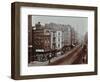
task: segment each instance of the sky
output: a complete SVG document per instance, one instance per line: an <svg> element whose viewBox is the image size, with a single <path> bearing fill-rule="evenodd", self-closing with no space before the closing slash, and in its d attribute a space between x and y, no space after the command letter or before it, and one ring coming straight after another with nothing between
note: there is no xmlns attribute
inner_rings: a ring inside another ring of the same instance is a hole
<svg viewBox="0 0 100 82"><path fill-rule="evenodd" d="M41 22L42 26L43 25L47 23L51 23L62 24L68 25L68 24L72 26L78 33L79 35L84 36L84 35L88 30L88 18L86 17L77 17L63 16L53 16L39 15L32 15L32 26L34 26L37 22Z"/></svg>

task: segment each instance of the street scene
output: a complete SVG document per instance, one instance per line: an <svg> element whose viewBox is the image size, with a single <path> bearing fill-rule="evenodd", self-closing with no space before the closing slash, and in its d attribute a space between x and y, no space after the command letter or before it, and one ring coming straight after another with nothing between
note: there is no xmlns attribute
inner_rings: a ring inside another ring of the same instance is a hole
<svg viewBox="0 0 100 82"><path fill-rule="evenodd" d="M87 22L87 18L83 17L73 17L61 16L57 16L35 15L28 15L28 66L39 66L56 65L66 65L83 64L88 64L88 31Z"/></svg>

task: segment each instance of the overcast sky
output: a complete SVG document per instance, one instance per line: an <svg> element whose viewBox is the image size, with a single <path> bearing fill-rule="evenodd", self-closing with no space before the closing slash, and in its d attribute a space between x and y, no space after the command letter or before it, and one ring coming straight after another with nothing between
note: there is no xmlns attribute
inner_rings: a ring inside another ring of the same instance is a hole
<svg viewBox="0 0 100 82"><path fill-rule="evenodd" d="M62 16L49 16L37 15L33 15L32 18L32 26L33 26L38 22L42 22L40 23L44 25L46 23L50 23L63 24L67 25L70 24L80 35L84 35L88 30L88 26L87 28L88 24L88 18L86 17L76 17Z"/></svg>

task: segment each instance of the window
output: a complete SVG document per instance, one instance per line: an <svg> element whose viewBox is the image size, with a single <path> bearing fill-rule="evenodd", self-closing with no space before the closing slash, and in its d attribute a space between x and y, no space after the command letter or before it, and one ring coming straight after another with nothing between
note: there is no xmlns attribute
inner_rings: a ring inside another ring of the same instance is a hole
<svg viewBox="0 0 100 82"><path fill-rule="evenodd" d="M58 35L60 35L60 32L58 32Z"/></svg>
<svg viewBox="0 0 100 82"><path fill-rule="evenodd" d="M60 42L60 38L58 38L59 43Z"/></svg>
<svg viewBox="0 0 100 82"><path fill-rule="evenodd" d="M58 44L58 49L60 46L60 44Z"/></svg>
<svg viewBox="0 0 100 82"><path fill-rule="evenodd" d="M53 32L53 36L55 37L55 32Z"/></svg>
<svg viewBox="0 0 100 82"><path fill-rule="evenodd" d="M57 40L56 39L56 37L53 37L53 41Z"/></svg>

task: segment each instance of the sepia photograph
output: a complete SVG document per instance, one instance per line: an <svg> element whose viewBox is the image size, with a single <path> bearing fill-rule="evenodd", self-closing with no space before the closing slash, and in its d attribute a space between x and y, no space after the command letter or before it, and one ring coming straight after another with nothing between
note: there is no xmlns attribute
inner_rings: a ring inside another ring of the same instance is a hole
<svg viewBox="0 0 100 82"><path fill-rule="evenodd" d="M41 15L28 15L28 66L40 66L57 65L69 65L84 64L88 64L88 19L87 17L83 17L65 16L59 16Z"/></svg>
<svg viewBox="0 0 100 82"><path fill-rule="evenodd" d="M11 78L16 80L29 79L49 78L62 77L66 77L90 75L97 75L98 72L97 67L98 62L98 58L97 49L98 51L97 44L98 46L97 40L98 42L97 34L98 30L97 23L97 17L98 19L97 12L97 7L91 6L70 5L56 4L37 3L19 2L15 2L11 4L11 16L12 14L11 23Z"/></svg>

